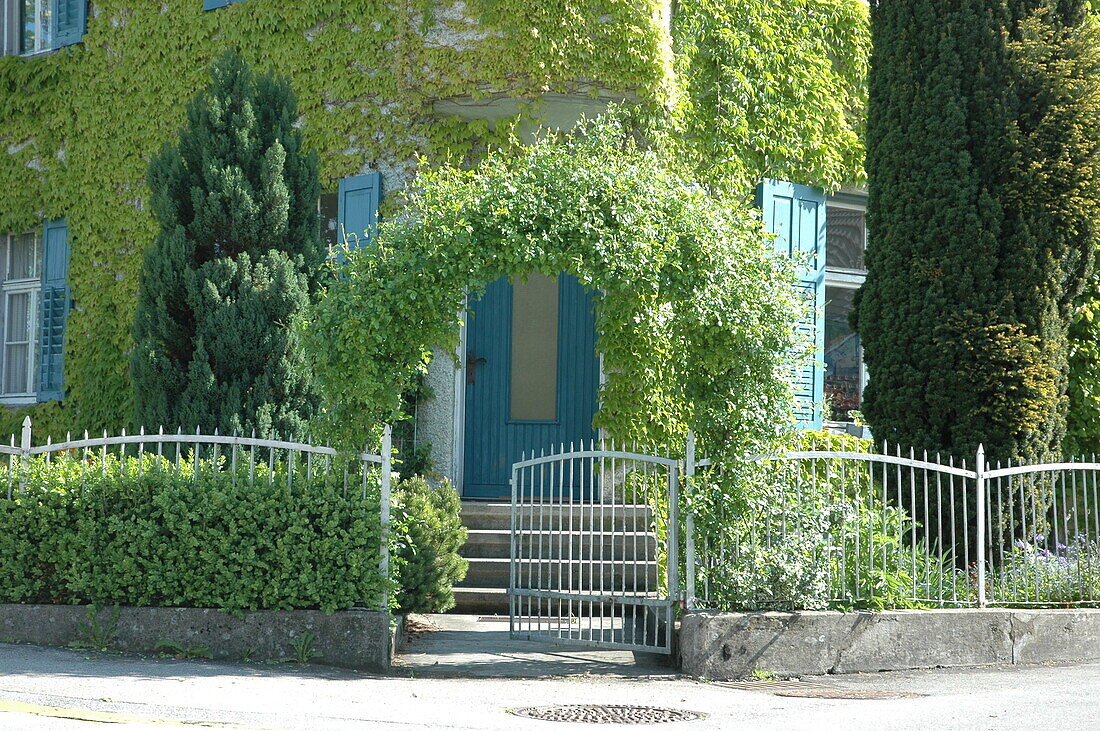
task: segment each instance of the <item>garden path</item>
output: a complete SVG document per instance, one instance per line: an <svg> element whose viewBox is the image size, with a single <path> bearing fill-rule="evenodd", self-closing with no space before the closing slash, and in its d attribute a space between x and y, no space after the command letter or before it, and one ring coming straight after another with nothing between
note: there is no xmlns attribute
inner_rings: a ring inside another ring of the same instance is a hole
<svg viewBox="0 0 1100 731"><path fill-rule="evenodd" d="M572 645L510 639L508 616L488 615L437 614L425 616L414 615L411 624L412 629L394 661L394 672L418 677L519 678L552 677L570 675L602 675L626 677L676 676L676 670L668 665L669 658L653 654L596 649Z"/></svg>

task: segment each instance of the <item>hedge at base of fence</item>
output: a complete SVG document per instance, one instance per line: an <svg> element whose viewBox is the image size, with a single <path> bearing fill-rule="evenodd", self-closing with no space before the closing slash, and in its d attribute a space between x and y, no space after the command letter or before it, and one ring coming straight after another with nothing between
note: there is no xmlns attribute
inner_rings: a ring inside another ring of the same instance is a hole
<svg viewBox="0 0 1100 731"><path fill-rule="evenodd" d="M235 616L213 609L142 607L108 607L96 609L82 606L0 604L0 642L17 642L197 658L270 662L309 662L362 669L385 670L390 667L395 647L400 644L401 619L380 611L353 609L328 614L315 610L257 611Z"/></svg>
<svg viewBox="0 0 1100 731"><path fill-rule="evenodd" d="M328 613L358 605L380 609L386 584L380 569L379 487L376 480L354 481L350 488L330 472L309 473L300 465L290 481L284 465L238 467L199 462L165 462L148 455L141 460L107 455L22 460L11 479L17 486L9 500L0 496L0 602L216 608L238 613L259 610L320 609ZM398 561L389 594L395 606L416 606L431 610L450 596L450 582L458 572L456 553L461 540L440 529L435 539L417 548L437 560ZM427 488L420 479L397 486L391 538L400 550L409 525L441 525L458 532L457 501L418 498ZM453 520L443 514L453 509Z"/></svg>

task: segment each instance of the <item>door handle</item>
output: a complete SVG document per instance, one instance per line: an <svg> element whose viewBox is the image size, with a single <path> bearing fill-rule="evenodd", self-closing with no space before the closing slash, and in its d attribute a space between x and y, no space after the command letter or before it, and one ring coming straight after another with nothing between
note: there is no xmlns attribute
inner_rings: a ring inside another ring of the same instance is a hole
<svg viewBox="0 0 1100 731"><path fill-rule="evenodd" d="M468 350L466 365L466 381L467 385L471 385L475 383L476 377L476 370L478 365L488 362L484 357L477 357L473 349Z"/></svg>

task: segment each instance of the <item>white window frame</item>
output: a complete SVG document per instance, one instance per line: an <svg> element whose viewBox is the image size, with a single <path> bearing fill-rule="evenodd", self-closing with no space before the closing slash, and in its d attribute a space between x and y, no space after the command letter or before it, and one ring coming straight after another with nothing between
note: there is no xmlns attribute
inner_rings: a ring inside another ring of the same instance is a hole
<svg viewBox="0 0 1100 731"><path fill-rule="evenodd" d="M18 53L20 48L19 39L19 0L0 0L0 40L0 55L14 55Z"/></svg>
<svg viewBox="0 0 1100 731"><path fill-rule="evenodd" d="M47 6L48 13L53 13L52 0L33 0L36 8L35 18L36 22L35 46L32 50L22 51L23 35L22 10L24 0L0 0L2 7L2 25L0 25L0 55L15 55L32 56L54 51L48 20L44 27L42 22L42 5Z"/></svg>
<svg viewBox="0 0 1100 731"><path fill-rule="evenodd" d="M835 267L831 267L826 264L824 282L825 288L839 288L855 290L862 286L866 278L866 270ZM828 220L828 208L858 211L866 216L867 207L865 203L835 200L829 197L826 202L826 224ZM860 359L859 364L859 375L861 394L866 388L868 380L867 370L864 362L862 344L859 348ZM842 429L853 422L846 420L825 421L824 426ZM864 219L862 250L866 251L867 237L866 219ZM866 196L865 191L849 191L853 195ZM826 263L828 260L828 251L826 251ZM826 309L829 301L826 300Z"/></svg>
<svg viewBox="0 0 1100 731"><path fill-rule="evenodd" d="M3 259L0 263L0 273L4 277L0 282L0 405L24 405L37 403L38 340L38 318L41 305L41 297L42 237L40 232L26 232L33 233L37 248L35 252L35 276L31 278L15 279L8 279L12 243L15 236L24 234L0 234L0 255ZM8 345L7 306L9 297L17 294L30 294L30 301L28 308L28 324L29 332L26 382L29 386L29 391L6 393L3 367Z"/></svg>

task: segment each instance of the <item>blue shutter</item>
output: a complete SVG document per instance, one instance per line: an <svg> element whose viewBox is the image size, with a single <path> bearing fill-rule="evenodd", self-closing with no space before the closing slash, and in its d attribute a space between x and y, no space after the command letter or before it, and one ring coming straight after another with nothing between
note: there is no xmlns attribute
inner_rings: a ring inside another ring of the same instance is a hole
<svg viewBox="0 0 1100 731"><path fill-rule="evenodd" d="M373 236L377 228L378 220L378 209L381 197L382 178L380 173L370 173L340 180L338 191L338 238L352 248L362 245Z"/></svg>
<svg viewBox="0 0 1100 731"><path fill-rule="evenodd" d="M64 395L63 366L63 352L67 317L70 307L70 292L67 280L69 257L69 240L66 222L61 220L46 223L43 248L41 305L39 327L38 400L62 399Z"/></svg>
<svg viewBox="0 0 1100 731"><path fill-rule="evenodd" d="M51 0L50 36L52 48L56 49L80 42L85 32L87 0Z"/></svg>
<svg viewBox="0 0 1100 731"><path fill-rule="evenodd" d="M776 235L775 246L783 255L796 259L799 263L797 287L811 307L796 327L804 342L812 344L812 357L807 357L798 367L794 376L796 407L795 414L799 427L817 429L822 428L822 406L824 398L824 287L826 232L826 196L822 190L780 181L766 180L758 187L757 202L762 211L765 228Z"/></svg>

